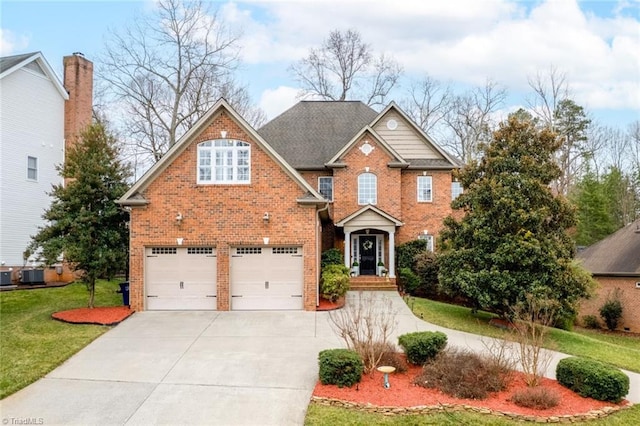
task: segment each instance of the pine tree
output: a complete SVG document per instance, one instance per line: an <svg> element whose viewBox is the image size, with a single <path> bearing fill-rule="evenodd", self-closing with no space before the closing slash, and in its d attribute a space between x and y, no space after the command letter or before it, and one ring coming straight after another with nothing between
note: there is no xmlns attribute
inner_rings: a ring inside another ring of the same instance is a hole
<svg viewBox="0 0 640 426"><path fill-rule="evenodd" d="M51 205L42 216L49 224L40 228L38 233L33 237L28 250L38 251L48 264L54 263L62 256L75 271L79 272L89 291L89 307L94 308L95 284L98 278L112 278L115 273L125 268L128 255L128 214L119 207L115 202L127 189L128 168L121 162L115 139L101 123L93 123L82 133L77 144L68 149L64 165L58 167L59 174L66 180L65 184L54 185L50 195L53 199Z"/></svg>
<svg viewBox="0 0 640 426"><path fill-rule="evenodd" d="M617 229L610 211L612 210L610 197L607 194L605 186L592 171L588 171L577 184L573 201L577 208L577 230L575 238L577 244L583 246L587 246L602 239L613 232Z"/></svg>
<svg viewBox="0 0 640 426"><path fill-rule="evenodd" d="M537 129L534 122L525 114L514 114L493 134L493 140L483 148L484 154L480 161L470 165L459 173L459 178L466 191L453 202L453 208L467 213L459 220L448 217L442 235L439 281L450 293L464 295L479 307L508 317L518 303L526 303L527 296L555 301L560 318L568 319L575 315L578 299L587 296L592 282L590 275L573 263L574 245L566 231L576 223L574 210L563 197L554 195L548 184L560 176L560 170L553 158L561 143L551 130Z"/></svg>

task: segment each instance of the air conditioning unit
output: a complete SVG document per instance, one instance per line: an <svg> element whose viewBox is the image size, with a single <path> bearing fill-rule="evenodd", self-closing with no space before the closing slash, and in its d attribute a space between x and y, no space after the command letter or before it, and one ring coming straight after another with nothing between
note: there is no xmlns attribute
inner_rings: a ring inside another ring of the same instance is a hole
<svg viewBox="0 0 640 426"><path fill-rule="evenodd" d="M0 271L0 285L4 286L7 285L11 285L12 283L11 277L12 273L11 271Z"/></svg>
<svg viewBox="0 0 640 426"><path fill-rule="evenodd" d="M21 282L24 284L29 284L44 283L44 269L32 269L30 270L22 270L21 273L22 273Z"/></svg>

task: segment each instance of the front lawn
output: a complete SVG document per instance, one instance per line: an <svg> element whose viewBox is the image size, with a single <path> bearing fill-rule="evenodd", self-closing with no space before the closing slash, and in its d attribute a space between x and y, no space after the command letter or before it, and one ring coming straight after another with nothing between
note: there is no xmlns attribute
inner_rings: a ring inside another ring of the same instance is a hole
<svg viewBox="0 0 640 426"><path fill-rule="evenodd" d="M88 300L88 292L84 284L75 283L64 287L25 290L7 291L0 292L0 341L2 361L0 365L0 399L5 397L41 378L103 333L111 327L92 325L73 325L51 319L51 314L58 311L86 307ZM112 281L99 281L96 285L96 306L114 306L123 304L121 296L115 292L118 288L118 280Z"/></svg>
<svg viewBox="0 0 640 426"><path fill-rule="evenodd" d="M305 420L305 426L331 426L336 425L361 426L375 426L379 425L390 426L412 425L416 426L437 425L465 425L496 426L521 425L524 422L518 422L490 415L483 415L463 412L447 413L432 415L417 415L387 416L383 414L366 413L342 408L322 406L310 403ZM602 419L585 422L572 423L573 425L596 426L624 426L636 424L640 424L640 404L629 409L621 410Z"/></svg>
<svg viewBox="0 0 640 426"><path fill-rule="evenodd" d="M609 363L618 367L632 371L640 372L640 338L631 336L604 334L589 330L578 330L571 332L558 329L550 329L545 346L566 354L585 357ZM488 324L489 320L496 315L480 311L474 315L469 308L418 298L408 298L407 302L414 314L428 322L441 326L480 335L504 338L507 332Z"/></svg>

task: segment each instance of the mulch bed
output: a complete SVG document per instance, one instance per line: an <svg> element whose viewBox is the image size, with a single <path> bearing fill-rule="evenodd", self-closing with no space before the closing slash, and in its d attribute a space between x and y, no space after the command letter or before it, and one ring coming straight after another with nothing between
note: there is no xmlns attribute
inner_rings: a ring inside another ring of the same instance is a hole
<svg viewBox="0 0 640 426"><path fill-rule="evenodd" d="M128 306L118 306L116 307L105 307L81 308L57 312L52 314L52 317L57 320L69 323L80 324L116 325L134 313Z"/></svg>
<svg viewBox="0 0 640 426"><path fill-rule="evenodd" d="M522 373L514 372L514 377L510 385L506 390L494 393L484 400L462 399L449 396L436 389L429 389L413 384L413 380L421 371L421 366L410 366L406 373L390 373L389 380L391 385L390 389L384 389L383 384L383 374L376 371L372 374L364 374L360 383L350 388L345 387L341 388L334 385L323 385L318 381L312 395L314 396L383 407L404 407L427 406L441 404L448 404L465 405L489 409L493 411L509 412L527 416L559 416L580 414L609 407L620 408L630 404L625 400L617 404L582 397L551 379L543 379L541 385L556 392L560 397L560 402L558 406L543 410L530 409L518 406L510 400L515 391L526 388Z"/></svg>
<svg viewBox="0 0 640 426"><path fill-rule="evenodd" d="M330 302L332 301L326 299L320 298L319 303L320 304L316 307L316 311L327 311L334 310L342 308L345 304L345 297L341 297L335 302Z"/></svg>

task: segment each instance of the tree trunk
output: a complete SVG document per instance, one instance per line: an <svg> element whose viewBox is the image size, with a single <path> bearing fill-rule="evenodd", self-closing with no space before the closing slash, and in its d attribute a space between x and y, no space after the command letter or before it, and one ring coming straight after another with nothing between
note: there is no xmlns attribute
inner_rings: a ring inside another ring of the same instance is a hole
<svg viewBox="0 0 640 426"><path fill-rule="evenodd" d="M95 292L95 279L91 278L88 286L89 292L89 299L88 308L94 308Z"/></svg>

